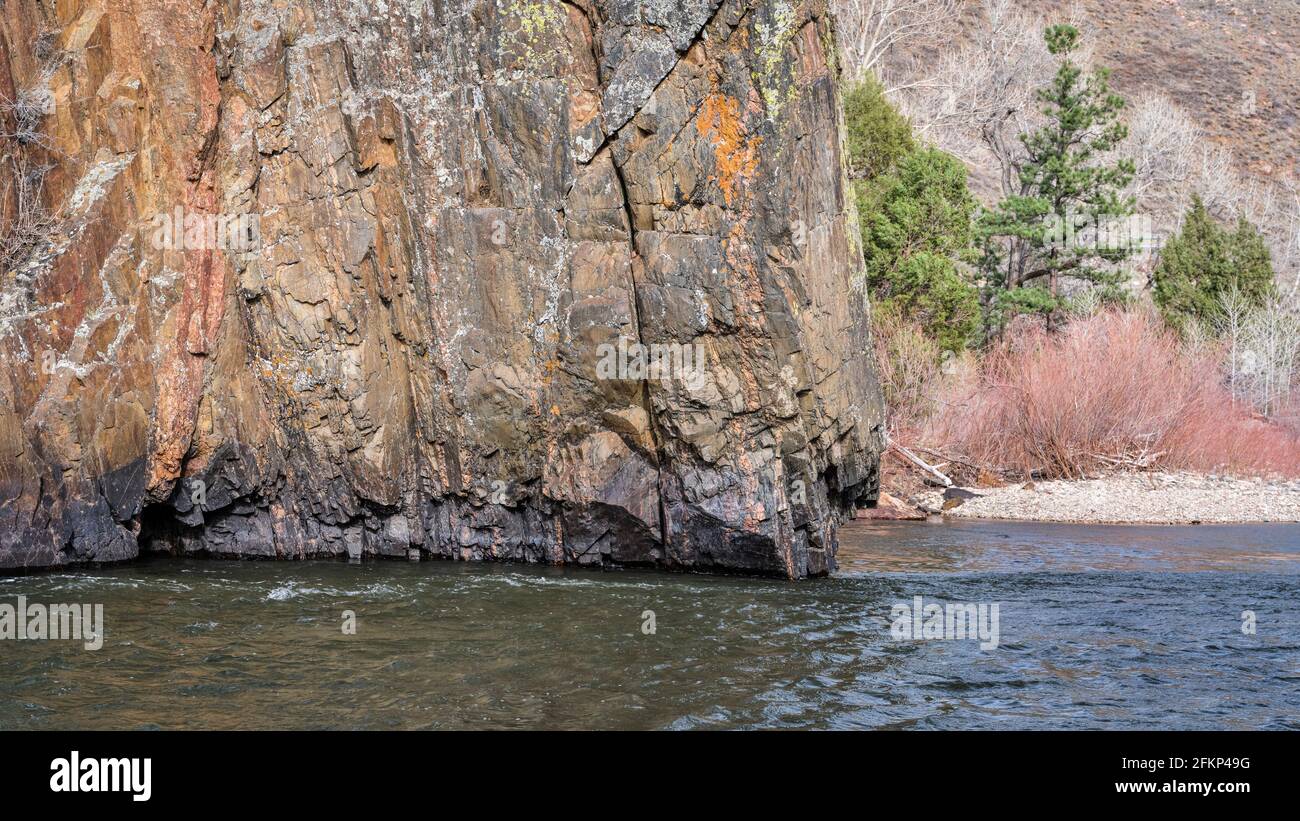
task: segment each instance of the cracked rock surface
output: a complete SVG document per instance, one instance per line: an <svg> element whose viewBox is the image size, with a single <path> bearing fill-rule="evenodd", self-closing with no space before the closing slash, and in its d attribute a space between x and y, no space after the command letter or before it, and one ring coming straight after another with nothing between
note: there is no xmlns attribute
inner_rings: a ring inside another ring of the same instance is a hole
<svg viewBox="0 0 1300 821"><path fill-rule="evenodd" d="M833 568L837 521L877 494L883 409L871 359L856 224L843 173L833 21L821 0L429 0L399 4L374 0L69 0L11 0L0 7L0 92L47 84L46 143L29 147L52 165L45 193L60 227L0 283L0 569L131 559L144 550L223 557L291 558L381 556L648 566L806 577ZM255 219L255 240L238 249L167 239L159 215ZM637 352L685 351L696 353L695 367L635 368ZM32 47L53 38L52 57Z"/></svg>

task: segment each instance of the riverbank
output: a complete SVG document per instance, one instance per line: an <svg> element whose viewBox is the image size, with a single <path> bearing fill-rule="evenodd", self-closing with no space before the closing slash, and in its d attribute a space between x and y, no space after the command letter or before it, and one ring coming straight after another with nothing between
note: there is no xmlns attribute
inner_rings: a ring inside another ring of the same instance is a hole
<svg viewBox="0 0 1300 821"><path fill-rule="evenodd" d="M1247 479L1176 472L1116 474L1082 481L1041 481L1012 484L1001 487L976 487L956 489L929 489L910 498L909 503L923 512L966 518L1030 520L1049 522L1136 524L1163 524L1300 522L1300 480Z"/></svg>

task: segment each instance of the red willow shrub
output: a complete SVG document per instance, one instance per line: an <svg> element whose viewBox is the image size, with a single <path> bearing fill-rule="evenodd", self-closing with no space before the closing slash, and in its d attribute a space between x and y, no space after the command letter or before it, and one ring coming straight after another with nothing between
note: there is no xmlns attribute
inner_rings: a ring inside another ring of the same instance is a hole
<svg viewBox="0 0 1300 821"><path fill-rule="evenodd" d="M1300 475L1300 438L1285 428L1253 416L1249 407L1236 403L1222 382L1221 353L1184 346L1152 313L1135 311L1108 311L1075 321L1052 335L1037 327L1019 328L985 354L976 375L965 385L950 385L943 411L930 418L922 438L944 452L955 452L979 463L1023 473L1039 472L1052 477L1080 477L1114 469L1168 468L1257 475Z"/></svg>

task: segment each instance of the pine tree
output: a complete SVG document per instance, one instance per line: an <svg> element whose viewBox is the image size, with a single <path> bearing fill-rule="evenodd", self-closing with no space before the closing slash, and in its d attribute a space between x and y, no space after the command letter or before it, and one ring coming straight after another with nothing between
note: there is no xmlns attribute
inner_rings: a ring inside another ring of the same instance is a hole
<svg viewBox="0 0 1300 821"><path fill-rule="evenodd" d="M1177 327L1186 327L1190 321L1210 327L1222 316L1224 297L1231 293L1251 308L1263 305L1275 292L1275 277L1268 248L1258 229L1244 218L1240 217L1233 231L1223 227L1212 218L1199 195L1194 195L1191 207L1178 234L1169 240L1162 251L1160 261L1152 275L1153 298L1168 322Z"/></svg>
<svg viewBox="0 0 1300 821"><path fill-rule="evenodd" d="M1109 70L1101 67L1088 74L1069 58L1079 43L1079 30L1066 24L1048 27L1044 35L1050 52L1061 60L1053 81L1036 94L1048 121L1041 129L1019 136L1026 155L1019 163L1019 191L980 216L978 230L985 251L981 264L986 276L986 304L990 329L1000 327L1010 313L1031 312L1047 314L1050 327L1052 314L1060 305L1061 280L1066 276L1102 286L1109 297L1117 294L1119 278L1112 266L1134 253L1131 242L1108 243L1088 230L1106 227L1133 213L1133 199L1121 193L1135 172L1131 159L1108 160L1107 155L1127 137L1127 126L1119 119L1126 102L1109 89Z"/></svg>

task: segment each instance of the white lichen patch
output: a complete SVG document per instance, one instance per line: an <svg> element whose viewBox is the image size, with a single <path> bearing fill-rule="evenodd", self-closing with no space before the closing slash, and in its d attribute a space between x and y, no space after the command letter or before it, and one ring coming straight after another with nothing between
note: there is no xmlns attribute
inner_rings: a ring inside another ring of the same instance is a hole
<svg viewBox="0 0 1300 821"><path fill-rule="evenodd" d="M134 159L135 153L130 153L108 159L100 160L83 174L67 201L64 211L69 220L85 215L89 208L105 196L109 185Z"/></svg>

